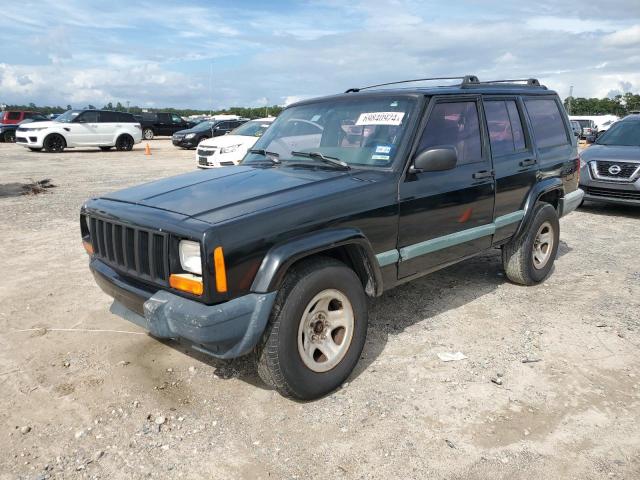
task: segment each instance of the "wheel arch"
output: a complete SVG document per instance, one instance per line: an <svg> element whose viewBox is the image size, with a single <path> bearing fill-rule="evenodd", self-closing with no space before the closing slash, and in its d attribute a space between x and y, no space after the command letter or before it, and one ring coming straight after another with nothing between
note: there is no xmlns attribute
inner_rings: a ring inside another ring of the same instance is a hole
<svg viewBox="0 0 640 480"><path fill-rule="evenodd" d="M63 139L65 148L71 146L72 142L70 142L65 134L66 132L56 129L46 133L42 140L43 147L47 139L48 138L54 135L60 136Z"/></svg>
<svg viewBox="0 0 640 480"><path fill-rule="evenodd" d="M564 196L564 184L560 178L554 177L542 181L536 184L530 191L526 199L524 206L525 215L513 237L516 237L525 231L531 221L535 204L539 201L543 201L552 205L556 210L560 217L559 205L560 207L560 201Z"/></svg>
<svg viewBox="0 0 640 480"><path fill-rule="evenodd" d="M374 253L368 240L362 232L355 228L326 230L303 236L275 246L268 251L264 258L252 284L251 291L258 293L265 293L279 289L288 271L298 262L317 256L328 256L341 261L353 270L360 279L367 295L371 297L381 295L383 290L382 275Z"/></svg>

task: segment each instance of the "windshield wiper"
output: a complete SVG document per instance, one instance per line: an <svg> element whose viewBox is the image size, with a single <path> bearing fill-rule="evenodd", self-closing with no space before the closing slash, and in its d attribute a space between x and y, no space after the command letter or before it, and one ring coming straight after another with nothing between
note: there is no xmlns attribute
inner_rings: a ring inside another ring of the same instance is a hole
<svg viewBox="0 0 640 480"><path fill-rule="evenodd" d="M268 159L270 161L274 164L280 164L281 162L278 157L279 157L279 153L275 152L268 151L264 149L250 149L249 152L250 153L261 155Z"/></svg>
<svg viewBox="0 0 640 480"><path fill-rule="evenodd" d="M300 156L313 159L315 160L319 160L328 165L336 167L343 170L350 170L351 168L347 163L343 161L336 157L327 156L319 152L308 152L292 151L291 154L296 156Z"/></svg>

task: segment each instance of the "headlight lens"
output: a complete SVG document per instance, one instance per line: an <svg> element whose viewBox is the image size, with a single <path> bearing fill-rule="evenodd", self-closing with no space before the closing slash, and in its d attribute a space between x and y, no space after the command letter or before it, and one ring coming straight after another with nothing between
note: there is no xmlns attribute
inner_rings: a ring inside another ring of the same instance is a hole
<svg viewBox="0 0 640 480"><path fill-rule="evenodd" d="M200 244L194 241L182 240L179 244L179 252L180 262L183 269L188 272L199 275L202 275L202 265Z"/></svg>
<svg viewBox="0 0 640 480"><path fill-rule="evenodd" d="M586 166L586 162L581 158L580 159L580 168L582 168Z"/></svg>
<svg viewBox="0 0 640 480"><path fill-rule="evenodd" d="M230 153L236 151L241 145L242 144L238 144L229 146L225 147L222 147L220 151L221 154Z"/></svg>
<svg viewBox="0 0 640 480"><path fill-rule="evenodd" d="M194 133L190 133L188 134L183 138L187 139L190 139L195 137L197 135Z"/></svg>

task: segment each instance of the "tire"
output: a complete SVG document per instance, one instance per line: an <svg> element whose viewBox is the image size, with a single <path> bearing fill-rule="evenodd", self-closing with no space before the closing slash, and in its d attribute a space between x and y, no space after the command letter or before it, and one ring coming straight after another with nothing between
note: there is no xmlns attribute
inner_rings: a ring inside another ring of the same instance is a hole
<svg viewBox="0 0 640 480"><path fill-rule="evenodd" d="M99 147L101 151L107 151L111 150L112 147L108 146L102 146L100 147Z"/></svg>
<svg viewBox="0 0 640 480"><path fill-rule="evenodd" d="M116 150L121 151L131 151L134 144L134 140L131 136L127 134L123 134L118 137L115 144Z"/></svg>
<svg viewBox="0 0 640 480"><path fill-rule="evenodd" d="M318 257L296 264L285 278L282 288L278 292L267 328L256 350L258 373L262 380L284 396L304 400L316 399L338 388L348 377L357 363L365 343L367 328L367 299L361 282L355 272L339 261L326 257ZM325 356L321 349L331 354Z"/></svg>
<svg viewBox="0 0 640 480"><path fill-rule="evenodd" d="M48 135L43 142L43 151L50 153L59 153L63 151L66 146L65 138L58 134L54 133Z"/></svg>
<svg viewBox="0 0 640 480"><path fill-rule="evenodd" d="M11 130L7 131L6 131L3 136L3 141L7 143L15 143L15 131Z"/></svg>
<svg viewBox="0 0 640 480"><path fill-rule="evenodd" d="M559 242L559 222L557 213L554 207L547 203L539 202L535 204L531 219L526 231L522 232L518 237L512 239L502 247L502 257L503 265L507 278L515 283L525 285L535 285L545 280L552 270L557 253Z"/></svg>
<svg viewBox="0 0 640 480"><path fill-rule="evenodd" d="M150 128L145 128L142 133L144 141L145 140L152 140L154 137L154 133L152 129Z"/></svg>

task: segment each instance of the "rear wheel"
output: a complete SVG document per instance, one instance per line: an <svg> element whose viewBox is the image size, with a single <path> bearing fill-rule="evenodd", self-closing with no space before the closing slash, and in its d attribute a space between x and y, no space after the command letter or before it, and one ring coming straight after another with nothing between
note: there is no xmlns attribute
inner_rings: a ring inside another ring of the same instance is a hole
<svg viewBox="0 0 640 480"><path fill-rule="evenodd" d="M128 151L132 150L134 143L133 139L130 135L124 134L117 138L115 146L118 151Z"/></svg>
<svg viewBox="0 0 640 480"><path fill-rule="evenodd" d="M143 138L146 140L152 140L154 137L154 133L152 129L150 128L145 128L143 131Z"/></svg>
<svg viewBox="0 0 640 480"><path fill-rule="evenodd" d="M54 133L49 135L44 139L43 143L43 147L44 151L51 153L58 153L63 151L66 146L66 142L62 136Z"/></svg>
<svg viewBox="0 0 640 480"><path fill-rule="evenodd" d="M274 387L282 395L307 400L314 399L333 391L345 381L357 363L365 342L367 326L367 300L360 280L355 272L342 263L330 258L318 258L300 263L287 275L274 305L269 325L260 344L256 350L259 375L265 383Z"/></svg>
<svg viewBox="0 0 640 480"><path fill-rule="evenodd" d="M502 247L502 259L506 275L512 282L527 285L534 285L544 280L551 273L556 256L559 243L559 222L557 213L554 207L547 203L537 202L534 207L532 218L527 230Z"/></svg>

